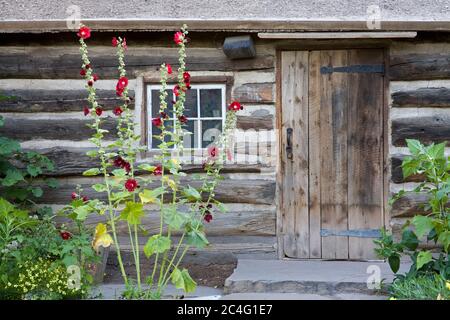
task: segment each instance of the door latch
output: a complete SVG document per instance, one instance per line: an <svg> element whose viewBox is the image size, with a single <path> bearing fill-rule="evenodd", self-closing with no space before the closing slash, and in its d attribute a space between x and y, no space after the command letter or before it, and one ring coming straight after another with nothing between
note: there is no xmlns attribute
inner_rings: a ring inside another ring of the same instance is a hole
<svg viewBox="0 0 450 320"><path fill-rule="evenodd" d="M291 128L287 128L286 131L286 155L288 159L292 160L293 158L292 138L293 129Z"/></svg>

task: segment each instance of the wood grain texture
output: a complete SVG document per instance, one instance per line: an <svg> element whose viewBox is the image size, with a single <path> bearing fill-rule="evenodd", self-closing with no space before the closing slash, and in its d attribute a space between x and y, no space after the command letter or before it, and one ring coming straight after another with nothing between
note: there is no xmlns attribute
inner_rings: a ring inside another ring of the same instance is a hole
<svg viewBox="0 0 450 320"><path fill-rule="evenodd" d="M226 179L220 182L215 192L216 200L226 203L238 203L261 204L273 204L275 192L275 182L270 180L248 179L244 180ZM77 183L66 180L62 180L58 189L51 189L44 187L44 193L43 197L39 198L39 203L50 204L67 204L70 199L70 195L76 188ZM101 200L106 200L105 193L97 193L90 187L96 180L85 178L79 183L84 190L84 194L90 198L97 198ZM200 187L200 181L196 180L189 176L180 181L182 186L189 185L196 188ZM148 185L149 189L161 186L157 180Z"/></svg>
<svg viewBox="0 0 450 320"><path fill-rule="evenodd" d="M420 54L415 54L395 55L390 57L390 61L389 76L390 80L404 80L406 81L417 80L450 79L450 54L446 53L438 54L428 54L422 53Z"/></svg>
<svg viewBox="0 0 450 320"><path fill-rule="evenodd" d="M396 217L411 217L417 215L425 214L426 212L424 209L424 204L426 204L429 198L426 194L422 193L406 193L405 195L393 203L391 210L391 214L393 218Z"/></svg>
<svg viewBox="0 0 450 320"><path fill-rule="evenodd" d="M450 115L442 113L443 114L436 114L432 116L409 116L402 118L392 119L392 145L397 146L406 146L406 142L405 139L416 139L426 144L450 141Z"/></svg>
<svg viewBox="0 0 450 320"><path fill-rule="evenodd" d="M284 253L287 257L300 258L309 258L309 240L308 169L308 57L308 51L291 51L282 53L282 109L283 107L281 132L282 138L281 152L282 166L282 184L283 232ZM286 152L287 140L286 130L292 128L292 139L293 157L289 160Z"/></svg>
<svg viewBox="0 0 450 320"><path fill-rule="evenodd" d="M274 94L273 96L274 84L272 83L246 83L248 84L243 84L235 88L232 93L232 99L238 101L242 103L274 103Z"/></svg>
<svg viewBox="0 0 450 320"><path fill-rule="evenodd" d="M9 98L5 100L0 100L0 112L21 112L25 113L42 112L60 112L73 111L82 113L84 105L88 105L87 98L87 90L40 90L34 89L0 90L0 94ZM99 105L105 110L111 110L118 105L124 104L116 95L115 90L108 90L96 89ZM134 91L130 89L129 93L131 97L134 97ZM129 104L130 109L134 107L134 101Z"/></svg>
<svg viewBox="0 0 450 320"><path fill-rule="evenodd" d="M317 79L311 81L321 81L320 126L320 157L321 167L320 171L321 177L321 229L338 230L347 230L347 194L348 184L347 161L347 136L348 116L347 104L348 98L348 90L347 75L343 73L334 73L326 75L322 75ZM322 237L322 259L348 259L348 237L328 236L330 237ZM321 66L344 66L349 64L346 50L338 51L321 51Z"/></svg>
<svg viewBox="0 0 450 320"><path fill-rule="evenodd" d="M86 140L91 137L92 129L88 128L87 125L93 122L86 117L86 119L72 119L68 118L46 119L18 118L9 118L5 115L5 123L3 127L0 127L0 135L15 139L22 141L38 139L63 140L70 140L77 141ZM111 117L105 117L103 121L102 128L107 130L110 132L105 134L105 138L108 139L115 137L116 127L116 119Z"/></svg>
<svg viewBox="0 0 450 320"><path fill-rule="evenodd" d="M439 88L422 88L415 90L404 91L394 92L392 95L392 107L418 107L422 108L433 107L440 107L445 108L450 107L450 88L441 87Z"/></svg>
<svg viewBox="0 0 450 320"><path fill-rule="evenodd" d="M81 59L76 46L70 47L28 47L0 47L0 78L23 78L46 79L76 79L80 77ZM222 50L214 48L191 48L186 51L188 56L186 60L189 71L228 71L274 69L274 57L269 55L261 56L251 59L230 60L223 54ZM135 77L137 73L158 70L162 62L171 64L174 68L178 66L178 56L176 48L157 48L153 47L141 48L134 47L129 49L125 58L129 78ZM90 60L95 71L103 79L113 79L118 77L117 64L117 58L110 47L93 47L90 51Z"/></svg>
<svg viewBox="0 0 450 320"><path fill-rule="evenodd" d="M266 114L268 115L237 115L237 120L236 127L239 129L246 130L250 129L259 130L272 130L274 127L274 116L270 114Z"/></svg>
<svg viewBox="0 0 450 320"><path fill-rule="evenodd" d="M379 229L383 224L383 143L382 139L383 133L383 104L384 98L383 94L384 86L382 74L371 73L371 74L349 74L348 129L348 230ZM363 259L375 259L373 239L353 237L349 239L349 258L358 260ZM383 50L363 50L349 50L349 62L353 65L376 64L383 64Z"/></svg>

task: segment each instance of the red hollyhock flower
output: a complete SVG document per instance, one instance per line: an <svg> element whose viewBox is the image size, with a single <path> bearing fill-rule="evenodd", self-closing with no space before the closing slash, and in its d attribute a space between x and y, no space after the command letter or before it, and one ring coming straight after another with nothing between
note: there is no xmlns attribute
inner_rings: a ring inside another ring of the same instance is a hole
<svg viewBox="0 0 450 320"><path fill-rule="evenodd" d="M153 175L158 176L158 175L162 175L162 172L163 170L161 165L157 165L154 171L153 170Z"/></svg>
<svg viewBox="0 0 450 320"><path fill-rule="evenodd" d="M113 47L117 47L118 43L118 41L116 37L113 37L112 40L112 45Z"/></svg>
<svg viewBox="0 0 450 320"><path fill-rule="evenodd" d="M83 196L82 198L83 202L86 202L90 199L86 196Z"/></svg>
<svg viewBox="0 0 450 320"><path fill-rule="evenodd" d="M172 72L172 68L170 64L167 64L166 66L168 74L172 74L173 70Z"/></svg>
<svg viewBox="0 0 450 320"><path fill-rule="evenodd" d="M83 76L87 75L86 74L86 70L85 69L81 69L80 71L80 75Z"/></svg>
<svg viewBox="0 0 450 320"><path fill-rule="evenodd" d="M187 123L188 119L186 116L182 115L178 117L179 121L184 124Z"/></svg>
<svg viewBox="0 0 450 320"><path fill-rule="evenodd" d="M208 212L209 213L205 214L204 219L208 224L213 218L212 214Z"/></svg>
<svg viewBox="0 0 450 320"><path fill-rule="evenodd" d="M84 115L87 116L90 112L90 110L86 105L83 109Z"/></svg>
<svg viewBox="0 0 450 320"><path fill-rule="evenodd" d="M133 192L138 186L137 181L134 179L131 178L129 179L125 182L125 187L129 192Z"/></svg>
<svg viewBox="0 0 450 320"><path fill-rule="evenodd" d="M180 87L179 85L175 85L173 89L173 94L174 92L175 96L179 96L180 92L179 93Z"/></svg>
<svg viewBox="0 0 450 320"><path fill-rule="evenodd" d="M89 65L88 63L85 67L85 69L90 69L91 67L90 63Z"/></svg>
<svg viewBox="0 0 450 320"><path fill-rule="evenodd" d="M77 34L80 38L84 39L88 39L90 37L91 33L91 32L90 28L86 27L87 26L82 26L81 28L80 26L79 32Z"/></svg>
<svg viewBox="0 0 450 320"><path fill-rule="evenodd" d="M117 84L116 89L116 95L118 96L122 96L124 89L125 88L121 88L120 89L119 84Z"/></svg>
<svg viewBox="0 0 450 320"><path fill-rule="evenodd" d="M97 107L95 110L95 111L97 115L97 116L101 116L103 111L104 110L100 107Z"/></svg>
<svg viewBox="0 0 450 320"><path fill-rule="evenodd" d="M126 87L127 87L128 83L128 78L126 77L120 77L120 78L117 84L116 89L118 88L123 89Z"/></svg>
<svg viewBox="0 0 450 320"><path fill-rule="evenodd" d="M114 159L114 165L118 167L122 167L126 162L122 157L118 156L118 157Z"/></svg>
<svg viewBox="0 0 450 320"><path fill-rule="evenodd" d="M78 196L76 192L72 192L71 196L72 200L75 200Z"/></svg>
<svg viewBox="0 0 450 320"><path fill-rule="evenodd" d="M91 80L88 81L88 86L93 86L93 81Z"/></svg>
<svg viewBox="0 0 450 320"><path fill-rule="evenodd" d="M219 153L219 148L216 146L209 146L207 152L208 150L208 154L211 159L216 159L214 158L218 157Z"/></svg>
<svg viewBox="0 0 450 320"><path fill-rule="evenodd" d="M229 105L228 110L232 111L236 111L235 112L243 109L242 105L239 102L235 101L233 102Z"/></svg>
<svg viewBox="0 0 450 320"><path fill-rule="evenodd" d="M162 118L155 118L153 119L152 120L152 124L157 127L158 127L162 126L163 122L161 119Z"/></svg>
<svg viewBox="0 0 450 320"><path fill-rule="evenodd" d="M183 75L183 80L186 84L190 83L190 77L191 77L189 73L190 72L184 72Z"/></svg>
<svg viewBox="0 0 450 320"><path fill-rule="evenodd" d="M168 118L168 116L166 112L160 112L160 114L161 118L166 119Z"/></svg>
<svg viewBox="0 0 450 320"><path fill-rule="evenodd" d="M119 106L118 106L114 108L113 113L114 115L119 116L123 113L123 111L121 107Z"/></svg>
<svg viewBox="0 0 450 320"><path fill-rule="evenodd" d="M182 43L183 43L184 39L184 34L180 31L179 31L174 34L174 42L178 45Z"/></svg>
<svg viewBox="0 0 450 320"><path fill-rule="evenodd" d="M95 81L99 80L99 76L97 74L93 74L93 80Z"/></svg>
<svg viewBox="0 0 450 320"><path fill-rule="evenodd" d="M129 162L125 162L123 166L122 165L123 170L124 168L126 172L129 173L131 170L131 166Z"/></svg>
<svg viewBox="0 0 450 320"><path fill-rule="evenodd" d="M67 231L60 231L60 235L63 240L68 240L72 237L70 233Z"/></svg>

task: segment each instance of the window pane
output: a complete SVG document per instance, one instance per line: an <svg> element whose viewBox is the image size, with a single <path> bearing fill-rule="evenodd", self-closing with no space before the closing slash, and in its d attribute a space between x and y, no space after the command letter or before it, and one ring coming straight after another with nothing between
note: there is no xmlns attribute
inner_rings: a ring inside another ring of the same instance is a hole
<svg viewBox="0 0 450 320"><path fill-rule="evenodd" d="M153 136L157 135L161 134L161 130L157 127L153 125L152 124L150 119L150 124L152 127L152 139L151 148L156 150L161 142L161 141ZM171 132L173 131L173 121L166 121L165 123L166 127L166 131L167 130ZM170 136L165 136L165 141L168 142L172 139L171 138ZM173 148L173 146L169 146L169 148Z"/></svg>
<svg viewBox="0 0 450 320"><path fill-rule="evenodd" d="M201 117L222 117L222 89L200 89L200 107Z"/></svg>
<svg viewBox="0 0 450 320"><path fill-rule="evenodd" d="M198 116L197 103L197 91L196 89L186 90L186 98L184 106L184 114L189 118L197 117Z"/></svg>
<svg viewBox="0 0 450 320"><path fill-rule="evenodd" d="M222 121L220 120L204 120L201 122L202 130L202 148L206 148L210 144L216 140L221 133L222 131Z"/></svg>
<svg viewBox="0 0 450 320"><path fill-rule="evenodd" d="M183 127L184 132L189 132L193 134L187 134L184 136L183 143L184 148L198 148L198 121L196 120L189 120Z"/></svg>
<svg viewBox="0 0 450 320"><path fill-rule="evenodd" d="M151 107L151 117L154 118L158 116L159 116L160 102L159 94L159 90L154 89L151 93L152 106ZM166 112L171 118L173 115L173 103L172 105L173 98L173 94L172 90L167 90L168 94L166 99L167 105L168 103Z"/></svg>

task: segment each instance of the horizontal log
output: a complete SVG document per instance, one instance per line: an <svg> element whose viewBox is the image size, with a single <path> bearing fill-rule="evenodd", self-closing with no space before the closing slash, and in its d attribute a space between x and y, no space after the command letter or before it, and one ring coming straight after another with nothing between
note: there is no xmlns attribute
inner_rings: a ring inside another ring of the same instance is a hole
<svg viewBox="0 0 450 320"><path fill-rule="evenodd" d="M395 107L450 107L450 88L440 87L442 88L422 88L415 90L406 91L402 91L396 92L392 94L392 106Z"/></svg>
<svg viewBox="0 0 450 320"><path fill-rule="evenodd" d="M20 89L18 90L0 90L1 95L9 98L0 100L0 112L23 112L27 113L38 112L54 112L77 111L82 112L84 106L88 104L87 99L87 90L42 90L30 89L24 90ZM124 103L117 96L114 90L107 90L97 89L96 92L98 99L98 103L106 110L111 110L118 105ZM134 91L130 89L129 95L134 98ZM129 106L134 107L133 101Z"/></svg>
<svg viewBox="0 0 450 320"><path fill-rule="evenodd" d="M244 235L251 236L271 236L275 235L275 225L276 215L275 210L268 205L267 208L261 209L256 208L251 210L229 210L224 213L212 211L213 219L210 223L205 223L207 236L227 236ZM159 211L155 211L151 210L146 212L142 220L141 226L150 234L159 233L160 217ZM101 222L105 223L109 218L105 215L92 215L86 221L86 226L94 229L97 224ZM118 222L116 229L119 235L127 235L128 231L128 227L126 223ZM69 220L62 218L58 218L58 222L68 224ZM173 235L179 235L179 232L172 232Z"/></svg>
<svg viewBox="0 0 450 320"><path fill-rule="evenodd" d="M84 171L94 167L99 167L99 161L87 156L86 152L93 149L89 148L66 148L57 147L53 148L36 150L50 159L55 163L55 171L46 174L50 176L74 176L81 175ZM238 172L243 173L260 173L262 166L257 164L227 164L222 170L223 173L234 173ZM183 172L190 173L194 173L203 172L202 165L200 164L183 164ZM135 174L143 174L139 170Z"/></svg>
<svg viewBox="0 0 450 320"><path fill-rule="evenodd" d="M411 192L406 194L402 197L393 203L391 210L391 217L411 217L415 215L422 215L426 213L423 206L426 204L429 198L426 194L422 193L413 193Z"/></svg>
<svg viewBox="0 0 450 320"><path fill-rule="evenodd" d="M275 182L270 180L250 179L241 180L233 179L225 179L220 181L215 191L215 198L219 201L226 203L239 203L262 204L273 204L275 193ZM71 183L70 181L61 182L57 189L51 189L47 187L43 187L44 191L44 195L38 199L39 203L48 204L67 204L70 200L71 193L75 190L78 184L84 189L84 194L92 199L97 198L102 200L106 200L106 193L96 193L91 187L92 183L92 179L85 178L81 183ZM201 182L188 176L181 180L181 185L190 185L196 188L200 187ZM151 189L160 186L160 181L154 181L145 187Z"/></svg>
<svg viewBox="0 0 450 320"><path fill-rule="evenodd" d="M392 233L395 241L401 241L403 231L403 227L409 218L393 218L390 224ZM435 241L427 241L426 237L424 237L424 238L420 240L418 248L426 250L431 250L434 252L440 252L436 249L438 249L442 250L442 246L441 246L437 244L433 242Z"/></svg>
<svg viewBox="0 0 450 320"><path fill-rule="evenodd" d="M258 130L272 130L274 127L274 116L270 114L266 114L268 115L262 115L258 116L256 115L242 116L238 115L237 118L237 123L236 125L238 129L247 130L251 129Z"/></svg>
<svg viewBox="0 0 450 320"><path fill-rule="evenodd" d="M30 78L41 79L64 78L80 78L81 59L75 44L74 46L65 48L55 47L27 47L19 49L6 47L0 48L0 78ZM188 70L195 71L228 71L274 69L274 57L269 55L257 57L253 59L229 60L220 49L205 48L188 49L186 62ZM177 49L155 48L143 49L130 48L126 55L125 60L127 71L130 77L134 77L139 72L153 71L158 69L163 62L170 63L175 68L178 64L178 56ZM95 71L103 79L118 78L117 63L117 58L112 50L108 46L100 49L90 51L90 60Z"/></svg>
<svg viewBox="0 0 450 320"><path fill-rule="evenodd" d="M439 114L431 116L415 116L396 119L392 120L392 144L395 146L405 146L406 144L405 139L417 139L426 144L434 142L436 143L450 141L450 116L443 114Z"/></svg>
<svg viewBox="0 0 450 320"><path fill-rule="evenodd" d="M407 81L414 80L450 79L450 54L446 53L447 54L417 54L395 55L391 56L390 59L389 76L390 80L403 80Z"/></svg>
<svg viewBox="0 0 450 320"><path fill-rule="evenodd" d="M233 89L232 95L232 99L238 101L242 103L274 103L273 87L274 89L273 83L247 83L249 84L244 84L237 87Z"/></svg>
<svg viewBox="0 0 450 320"><path fill-rule="evenodd" d="M87 117L84 119L60 119L34 119L26 118L22 119L16 118L9 118L5 115L5 123L3 127L0 127L0 135L15 139L22 141L37 139L66 140L70 140L79 141L89 139L93 131L86 125L92 123L92 120ZM116 119L109 117L105 117L103 121L102 128L107 130L110 132L105 134L106 139L114 137L116 130Z"/></svg>
<svg viewBox="0 0 450 320"><path fill-rule="evenodd" d="M400 154L396 154L391 157L391 181L395 183L412 182L422 182L426 180L425 176L421 175L412 175L404 179L403 175L402 166L403 159L407 156L406 155Z"/></svg>

